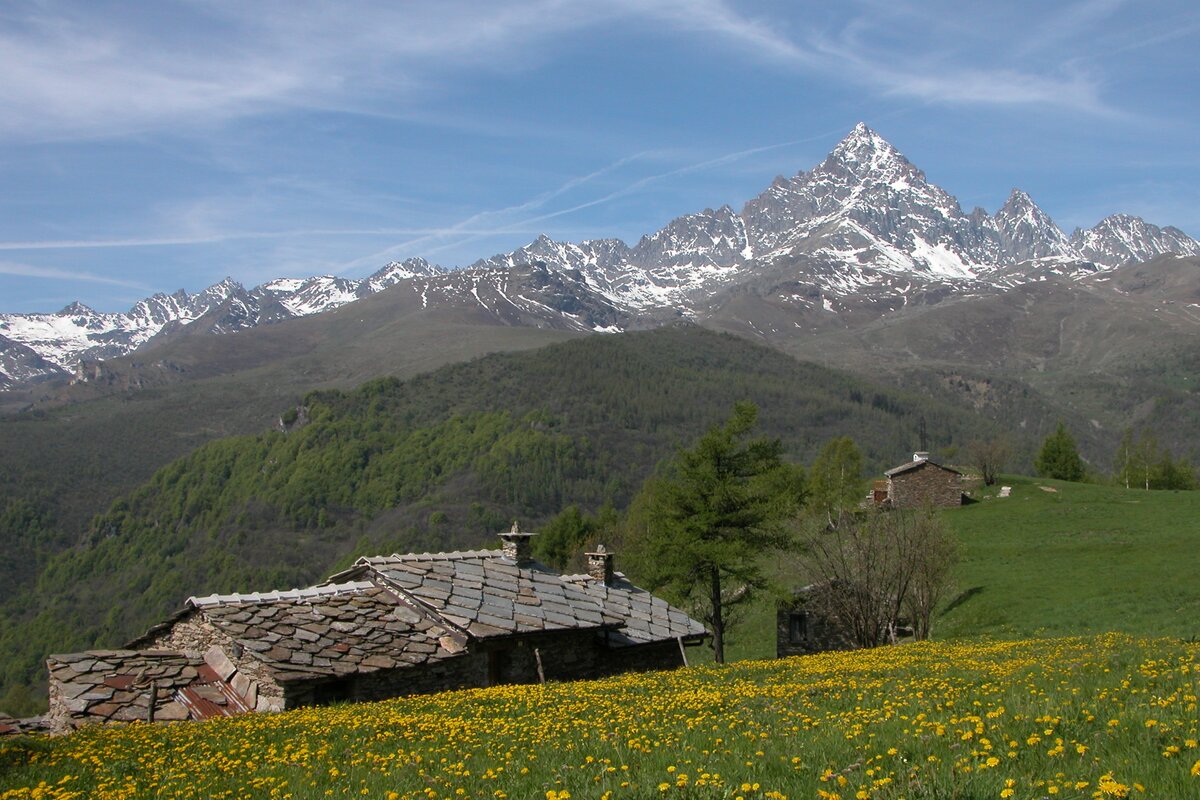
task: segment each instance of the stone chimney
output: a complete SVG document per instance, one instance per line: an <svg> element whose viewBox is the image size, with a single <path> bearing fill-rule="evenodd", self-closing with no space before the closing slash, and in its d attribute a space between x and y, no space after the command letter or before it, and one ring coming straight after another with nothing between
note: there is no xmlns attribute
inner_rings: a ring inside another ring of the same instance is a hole
<svg viewBox="0 0 1200 800"><path fill-rule="evenodd" d="M913 454L913 461L916 462L927 461L929 458L929 452L925 451L918 451Z"/></svg>
<svg viewBox="0 0 1200 800"><path fill-rule="evenodd" d="M503 543L502 549L504 558L513 562L520 566L524 566L532 562L531 540L535 533L520 531L517 523L515 520L510 531L498 534Z"/></svg>
<svg viewBox="0 0 1200 800"><path fill-rule="evenodd" d="M613 553L608 552L604 544L599 544L594 552L586 552L587 562L587 572L592 579L601 581L606 585L612 585L614 577Z"/></svg>

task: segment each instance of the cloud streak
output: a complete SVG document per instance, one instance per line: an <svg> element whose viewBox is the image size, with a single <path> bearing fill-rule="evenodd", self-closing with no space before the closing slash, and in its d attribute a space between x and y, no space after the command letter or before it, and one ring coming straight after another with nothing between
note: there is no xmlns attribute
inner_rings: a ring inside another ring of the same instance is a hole
<svg viewBox="0 0 1200 800"><path fill-rule="evenodd" d="M329 229L313 228L277 231L258 231L226 232L189 236L137 237L117 239L22 241L0 242L0 251L23 251L46 250L124 248L200 245L242 240L295 239L310 237L357 237L415 235L433 235L462 232L459 227L431 227L427 228L391 228Z"/></svg>
<svg viewBox="0 0 1200 800"><path fill-rule="evenodd" d="M44 280L54 280L76 282L87 282L104 284L136 289L143 291L150 291L145 285L135 282L95 274L87 272L65 270L0 260L0 274Z"/></svg>
<svg viewBox="0 0 1200 800"><path fill-rule="evenodd" d="M339 4L271 0L249 3L218 0L209 3L163 2L144 15L120 14L85 3L56 2L19 4L0 15L0 137L17 141L125 136L148 130L203 130L230 120L303 108L402 117L437 104L437 90L450 75L528 69L555 57L570 33L618 24L711 41L753 60L922 101L979 105L1058 104L1086 113L1103 113L1098 80L1087 72L1055 64L1041 71L980 47L950 59L958 44L932 26L909 23L897 38L874 8L832 29L826 24L791 32L779 19L749 16L723 0L618 0L602 4L560 0L514 0L504 3L357 3L351 11ZM1118 0L1094 0L1046 17L1041 33L1029 35L1024 47L1040 51L1071 36L1074 25L1111 14Z"/></svg>

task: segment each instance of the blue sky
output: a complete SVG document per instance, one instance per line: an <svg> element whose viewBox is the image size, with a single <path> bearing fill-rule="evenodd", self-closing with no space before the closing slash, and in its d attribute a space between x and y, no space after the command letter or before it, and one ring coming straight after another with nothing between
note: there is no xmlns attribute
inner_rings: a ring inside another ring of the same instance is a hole
<svg viewBox="0 0 1200 800"><path fill-rule="evenodd" d="M396 2L8 0L0 15L0 312L53 311L75 299L114 312L155 291L198 290L229 275L249 286L275 277L329 274L362 277L388 261L418 255L451 267L514 248L543 233L564 241L615 236L631 242L680 215L727 203L738 208L780 175L813 167L860 119L878 131L963 204L996 210L1014 185L1025 189L1068 232L1121 210L1200 236L1200 4L1186 2L967 3L866 0L841 3L710 0L544 0Z"/></svg>

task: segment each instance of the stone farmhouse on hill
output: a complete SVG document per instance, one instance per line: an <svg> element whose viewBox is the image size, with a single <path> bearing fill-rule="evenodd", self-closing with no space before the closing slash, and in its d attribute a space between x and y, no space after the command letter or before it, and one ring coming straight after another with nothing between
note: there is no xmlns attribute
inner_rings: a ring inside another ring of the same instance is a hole
<svg viewBox="0 0 1200 800"><path fill-rule="evenodd" d="M931 505L935 507L952 507L962 505L963 491L963 476L960 471L930 461L928 452L915 452L911 461L886 471L884 480L875 482L872 497L876 505L897 509L915 508Z"/></svg>
<svg viewBox="0 0 1200 800"><path fill-rule="evenodd" d="M613 568L613 555L600 546L588 557L588 574L562 575L532 560L529 534L514 528L501 536L503 549L366 557L322 584L299 590L190 597L183 609L121 650L99 650L49 657L49 727L56 733L99 722L200 719L342 701L364 701L459 688L599 677L632 670L673 668L686 663L684 647L701 644L709 634L700 622L632 584Z"/></svg>

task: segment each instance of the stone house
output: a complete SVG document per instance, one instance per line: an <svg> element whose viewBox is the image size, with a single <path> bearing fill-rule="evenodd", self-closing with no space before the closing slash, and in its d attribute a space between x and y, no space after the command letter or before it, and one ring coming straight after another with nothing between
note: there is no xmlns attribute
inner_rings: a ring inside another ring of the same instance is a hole
<svg viewBox="0 0 1200 800"><path fill-rule="evenodd" d="M685 663L684 647L700 644L709 635L701 623L631 583L613 567L613 555L600 547L588 555L588 574L561 575L530 558L530 534L515 529L502 535L503 549L365 557L319 586L283 591L191 597L179 612L122 649L50 656L50 727L57 732L108 721L201 719L252 711L267 712L334 702L379 700L397 696L490 685L599 677L631 670L674 668Z"/></svg>
<svg viewBox="0 0 1200 800"><path fill-rule="evenodd" d="M933 462L925 452L918 452L913 454L913 460L885 472L886 483L876 484L873 493L873 499L877 504L890 508L906 509L931 505L935 507L954 507L962 504L963 490L963 475L959 471Z"/></svg>
<svg viewBox="0 0 1200 800"><path fill-rule="evenodd" d="M794 590L791 595L777 604L777 658L822 652L855 649L856 645L846 625L842 623L824 600L826 593L837 589L828 583L810 585Z"/></svg>

